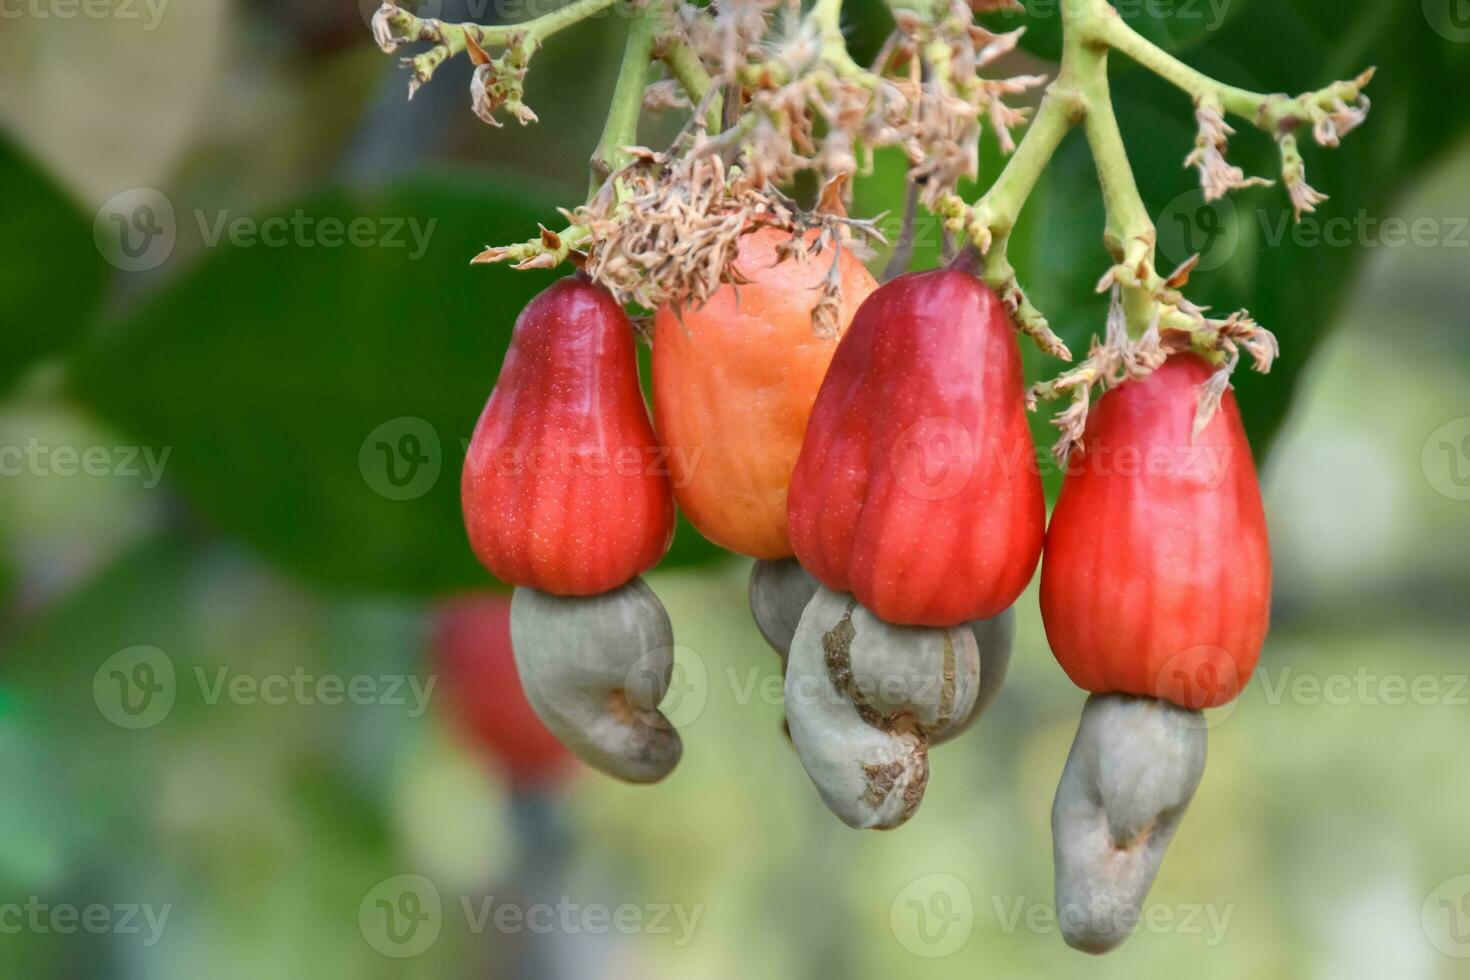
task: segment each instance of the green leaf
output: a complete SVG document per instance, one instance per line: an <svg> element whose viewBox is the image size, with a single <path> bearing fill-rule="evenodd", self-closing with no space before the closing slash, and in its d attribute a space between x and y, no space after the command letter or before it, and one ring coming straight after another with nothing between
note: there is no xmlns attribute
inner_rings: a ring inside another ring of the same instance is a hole
<svg viewBox="0 0 1470 980"><path fill-rule="evenodd" d="M81 335L100 298L106 277L104 261L93 243L91 224L80 210L10 139L0 132L0 187L4 188L5 207L0 210L0 239L7 243L5 259L0 265L0 378L0 395L13 385L26 369L46 356L66 349Z"/></svg>
<svg viewBox="0 0 1470 980"><path fill-rule="evenodd" d="M1190 98L1114 53L1113 96L1138 185L1160 233L1159 265L1163 271L1200 249L1205 258L1184 292L1219 315L1244 307L1281 340L1282 354L1270 376L1242 368L1236 375L1237 396L1257 455L1264 455L1287 413L1301 373L1352 295L1355 279L1379 238L1359 230L1394 214L1396 197L1466 135L1470 104L1446 95L1470 90L1470 45L1453 43L1430 29L1417 4L1409 13L1390 0L1346 6L1326 0L1237 0L1220 30L1165 36L1165 27L1140 16L1128 22L1195 67L1224 82L1260 91L1309 91L1377 64L1369 120L1335 149L1319 148L1305 132L1300 140L1310 182L1332 197L1294 231L1288 199L1281 185L1241 192L1211 206L1204 205L1194 170L1181 166L1195 136ZM1103 210L1086 141L1075 131L1063 145L1021 221L1038 224L1031 248L1014 248L1012 258L1031 297L1078 356L1085 354L1090 336L1102 331L1107 301L1092 291L1109 261L1102 244ZM1242 120L1230 120L1237 128L1228 157L1248 173L1276 179L1280 166L1275 143ZM1028 366L1048 378L1066 366L1028 353ZM1037 440L1049 446L1055 433L1038 418ZM1340 245L1324 241L1328 228L1349 229Z"/></svg>
<svg viewBox="0 0 1470 980"><path fill-rule="evenodd" d="M408 592L430 592L489 584L466 544L460 513L459 475L464 449L495 380L518 311L557 275L468 265L486 243L525 240L556 211L535 192L483 175L411 179L379 193L334 190L284 208L277 214L306 230L286 232L286 246L220 244L216 252L78 358L70 380L78 397L147 446L171 449L167 474L201 513L293 572L329 586ZM371 220L373 247L326 246L324 221ZM676 546L675 561L707 560L716 552L685 530Z"/></svg>

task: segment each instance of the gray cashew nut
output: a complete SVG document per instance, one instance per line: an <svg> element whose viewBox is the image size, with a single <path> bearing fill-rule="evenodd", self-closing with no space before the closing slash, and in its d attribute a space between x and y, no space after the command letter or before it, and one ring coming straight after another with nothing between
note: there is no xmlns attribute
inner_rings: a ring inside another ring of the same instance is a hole
<svg viewBox="0 0 1470 980"><path fill-rule="evenodd" d="M658 709L671 680L674 643L669 617L653 591L638 577L625 585L597 596L565 597L523 587L515 589L511 610L511 632L516 664L527 699L550 731L584 762L612 776L634 783L653 783L665 777L681 759L681 737Z"/></svg>
<svg viewBox="0 0 1470 980"><path fill-rule="evenodd" d="M781 658L783 672L793 637L805 609L820 583L805 570L794 557L776 560L755 560L749 582L749 600L754 620L766 641Z"/></svg>
<svg viewBox="0 0 1470 980"><path fill-rule="evenodd" d="M1066 943L1088 953L1103 953L1118 947L1133 931L1167 848L1203 775L1207 735L1201 714L1158 699L1118 694L1089 696L1059 784L1052 811L1056 914Z"/></svg>
<svg viewBox="0 0 1470 980"><path fill-rule="evenodd" d="M775 560L755 560L749 582L749 599L753 617L764 638L781 659L783 672L793 636L805 607L821 584L793 558ZM1003 685L1014 648L1016 636L1016 618L1013 608L1008 608L995 616L969 624L979 646L981 661L981 686L973 709L961 731L967 729L995 700Z"/></svg>
<svg viewBox="0 0 1470 980"><path fill-rule="evenodd" d="M1016 640L1016 626L1014 608L1008 608L990 619L971 621L968 625L977 642L980 660L980 685L974 704L968 716L961 725L935 740L935 744L953 739L971 728L980 717L998 697L1006 678Z"/></svg>
<svg viewBox="0 0 1470 980"><path fill-rule="evenodd" d="M828 807L849 826L861 829L891 829L907 821L921 801L928 779L928 748L962 727L970 715L980 687L981 664L974 634L967 627L934 628L891 625L874 616L852 597L820 587L804 611L791 645L785 687L786 711L792 739L801 762Z"/></svg>

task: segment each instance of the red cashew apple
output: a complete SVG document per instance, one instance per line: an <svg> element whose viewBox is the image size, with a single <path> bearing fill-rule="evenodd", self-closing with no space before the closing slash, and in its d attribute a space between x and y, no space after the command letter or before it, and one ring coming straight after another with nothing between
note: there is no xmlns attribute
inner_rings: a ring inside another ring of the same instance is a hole
<svg viewBox="0 0 1470 980"><path fill-rule="evenodd" d="M575 276L558 281L531 301L519 317L496 386L473 433L463 473L462 496L465 522L472 547L483 564L501 580L560 595L595 595L617 588L656 564L668 549L675 523L670 483L639 385L632 327L624 311L606 290Z"/></svg>
<svg viewBox="0 0 1470 980"><path fill-rule="evenodd" d="M1161 698L1191 710L1217 706L1234 699L1251 677L1267 633L1271 575L1267 529L1253 461L1233 394L1227 390L1209 423L1192 438L1200 387L1213 369L1194 354L1178 354L1144 379L1126 381L1102 396L1092 410L1080 452L1073 457L1048 531L1041 580L1040 605L1050 646L1074 684L1093 693L1117 692Z"/></svg>
<svg viewBox="0 0 1470 980"><path fill-rule="evenodd" d="M789 523L794 552L804 567L830 589L853 594L865 608L889 623L942 627L995 616L1011 605L1034 573L1042 544L1046 508L1033 443L1025 415L1020 357L1012 324L999 298L966 269L952 267L902 276L879 288L863 303L837 351L816 400L790 488Z"/></svg>
<svg viewBox="0 0 1470 980"><path fill-rule="evenodd" d="M462 596L445 601L435 610L432 640L434 666L450 719L470 744L502 766L516 786L541 787L563 778L571 768L572 754L546 729L522 692L511 644L510 597L490 593Z"/></svg>

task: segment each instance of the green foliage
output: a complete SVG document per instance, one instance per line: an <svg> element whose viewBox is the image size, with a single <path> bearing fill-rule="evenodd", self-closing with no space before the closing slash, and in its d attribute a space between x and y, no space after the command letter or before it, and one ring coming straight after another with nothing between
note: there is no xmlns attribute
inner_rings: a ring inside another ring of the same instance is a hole
<svg viewBox="0 0 1470 980"><path fill-rule="evenodd" d="M69 197L35 166L11 140L0 132L0 183L5 203L0 210L0 239L6 243L5 259L0 264L0 395L10 388L26 369L47 355L63 350L76 340L100 298L105 280L105 264L93 243L90 223Z"/></svg>
<svg viewBox="0 0 1470 980"><path fill-rule="evenodd" d="M1432 95L1470 89L1470 51L1435 34L1417 8L1407 14L1389 0L1346 6L1321 0L1267 3L1262 0L1235 0L1218 30L1187 30L1213 21L1207 4L1178 0L1173 7L1200 13L1196 19L1131 17L1130 25L1213 78L1256 91L1304 92L1377 65L1369 120L1335 149L1320 148L1304 133L1301 140L1309 182L1332 197L1304 220L1301 239L1294 238L1289 201L1282 186L1254 189L1205 206L1194 170L1181 167L1196 135L1189 98L1120 55L1112 55L1113 96L1139 187L1160 231L1161 272L1199 250L1205 259L1185 292L1220 315L1244 307L1280 338L1283 353L1270 375L1261 377L1243 366L1235 378L1243 415L1257 455L1264 455L1288 412L1301 374L1346 303L1375 241L1353 230L1342 244L1329 244L1320 233L1331 223L1392 215L1396 197L1466 133L1470 104ZM1104 214L1086 141L1075 131L1063 145L1021 221L1038 224L1027 245L1015 243L1010 255L1032 299L1079 357L1103 326L1106 304L1092 289L1109 262L1101 242ZM1281 164L1273 141L1243 121L1230 120L1239 130L1231 142L1230 161L1254 175L1277 178ZM1029 25L1025 43L1038 53L1053 54L1052 17ZM1053 377L1063 365L1028 353L1028 368ZM1055 431L1038 423L1037 440L1050 445Z"/></svg>
<svg viewBox="0 0 1470 980"><path fill-rule="evenodd" d="M77 397L147 446L172 447L169 473L201 513L291 570L330 587L428 593L490 584L465 542L459 506L459 473L467 441L496 377L518 310L554 276L467 264L486 242L526 238L555 213L553 203L506 180L417 178L379 193L332 191L284 208L278 214L290 218L300 211L317 222L369 218L384 232L399 221L401 247L222 246L215 253L77 357L70 381ZM684 529L673 561L707 560L714 551ZM409 221L430 235L419 257Z"/></svg>

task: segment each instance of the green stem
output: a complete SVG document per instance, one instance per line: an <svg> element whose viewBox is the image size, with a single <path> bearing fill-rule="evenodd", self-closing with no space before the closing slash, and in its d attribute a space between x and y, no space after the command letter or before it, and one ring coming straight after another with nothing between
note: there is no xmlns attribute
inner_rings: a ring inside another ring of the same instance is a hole
<svg viewBox="0 0 1470 980"><path fill-rule="evenodd" d="M529 21L508 25L486 26L472 23L450 24L434 19L421 18L402 8L385 6L374 20L375 31L381 23L391 36L379 39L381 43L391 41L400 43L433 42L434 48L409 59L417 84L427 84L439 66L468 48L467 36L472 37L481 48L515 47L522 59L528 60L545 39L610 7L616 0L574 0L565 6Z"/></svg>
<svg viewBox="0 0 1470 980"><path fill-rule="evenodd" d="M822 52L824 60L832 66L839 77L867 75L863 68L855 62L848 51L841 27L841 15L843 0L817 0L808 15L811 22L818 27L822 41Z"/></svg>
<svg viewBox="0 0 1470 980"><path fill-rule="evenodd" d="M1220 83L1170 55L1136 32L1109 5L1088 20L1083 28L1087 40L1108 46L1124 54L1197 99L1209 96L1216 98L1224 109L1240 116L1254 118L1269 96Z"/></svg>
<svg viewBox="0 0 1470 980"><path fill-rule="evenodd" d="M682 37L666 36L658 40L655 47L656 55L665 65L684 90L691 103L697 106L705 97L713 81L695 52ZM708 113L708 131L717 134L721 126L723 103L721 95L717 94L710 101Z"/></svg>
<svg viewBox="0 0 1470 980"><path fill-rule="evenodd" d="M1329 109L1339 100L1350 103L1358 99L1361 87L1371 76L1371 72L1352 81L1334 83L1323 89L1293 97L1280 93L1259 93L1222 83L1202 73L1169 54L1131 28L1109 4L1102 4L1080 24L1086 40L1119 51L1191 96L1196 102L1213 101L1226 111L1250 122L1276 137Z"/></svg>
<svg viewBox="0 0 1470 980"><path fill-rule="evenodd" d="M647 86L656 35L662 24L662 9L658 3L650 3L638 11L630 25L622 62L615 85L603 133L591 160L591 187L589 193L594 193L610 175L628 163L631 158L623 148L636 144L638 124L645 90Z"/></svg>
<svg viewBox="0 0 1470 980"><path fill-rule="evenodd" d="M1085 105L1076 91L1058 83L1049 91L1016 149L993 184L971 209L968 226L971 238L987 252L1004 250L1004 245L1021 211L1063 138L1086 113ZM987 234L994 241L996 248L987 248Z"/></svg>
<svg viewBox="0 0 1470 980"><path fill-rule="evenodd" d="M611 7L615 0L573 0L573 2L523 24L489 27L477 25L466 25L477 29L478 39L482 45L504 43L521 32L541 40Z"/></svg>
<svg viewBox="0 0 1470 980"><path fill-rule="evenodd" d="M1074 77L1088 109L1084 128L1096 167L1107 216L1105 242L1119 270L1116 275L1123 292L1123 303L1130 334L1137 336L1147 328L1158 305L1153 293L1159 284L1154 268L1156 231L1137 186L1114 111L1108 77L1108 48L1096 40L1096 25L1122 20L1108 3L1084 0L1071 9L1075 12L1064 21L1064 64L1069 75Z"/></svg>

